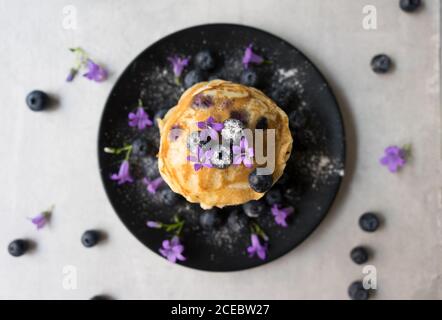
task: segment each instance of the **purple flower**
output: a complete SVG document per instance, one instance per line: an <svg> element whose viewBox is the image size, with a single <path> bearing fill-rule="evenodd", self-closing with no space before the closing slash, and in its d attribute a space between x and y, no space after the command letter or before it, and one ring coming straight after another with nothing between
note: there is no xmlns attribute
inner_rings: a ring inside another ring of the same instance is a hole
<svg viewBox="0 0 442 320"><path fill-rule="evenodd" d="M150 228L158 229L162 228L162 224L160 222L154 221L147 221L146 225Z"/></svg>
<svg viewBox="0 0 442 320"><path fill-rule="evenodd" d="M267 243L263 244L262 246L260 242L257 234L252 234L251 237L251 246L248 247L247 250L249 257L251 257L255 256L255 254L260 258L258 259L264 260L266 259L267 249Z"/></svg>
<svg viewBox="0 0 442 320"><path fill-rule="evenodd" d="M176 263L177 260L181 261L185 261L186 259L182 254L184 250L184 246L180 243L179 237L175 236L170 240L164 240L162 243L162 248L159 249L159 252L172 263Z"/></svg>
<svg viewBox="0 0 442 320"><path fill-rule="evenodd" d="M223 123L219 123L215 122L215 119L211 116L205 121L201 121L197 123L198 128L203 129L211 128L218 132L220 132L224 127Z"/></svg>
<svg viewBox="0 0 442 320"><path fill-rule="evenodd" d="M243 57L242 62L245 68L247 69L250 63L258 64L258 65L263 63L264 61L264 59L260 56L254 53L252 49L253 45L251 43L246 49Z"/></svg>
<svg viewBox="0 0 442 320"><path fill-rule="evenodd" d="M155 194L158 187L162 184L164 180L161 178L163 177L159 177L151 181L149 179L145 178L143 179L143 183L147 185L147 191L152 194Z"/></svg>
<svg viewBox="0 0 442 320"><path fill-rule="evenodd" d="M205 151L199 146L197 148L197 155L191 155L187 157L188 162L189 161L194 162L194 170L197 171L204 167L211 168L213 168L213 166L210 161L210 160L213 155L213 150L209 150Z"/></svg>
<svg viewBox="0 0 442 320"><path fill-rule="evenodd" d="M168 60L172 65L173 72L176 78L179 78L181 75L183 70L189 63L189 58L182 58L176 55L175 56L169 57Z"/></svg>
<svg viewBox="0 0 442 320"><path fill-rule="evenodd" d="M45 212L43 212L30 219L33 224L36 225L37 229L38 230L44 227L48 221L50 216L51 212L47 211Z"/></svg>
<svg viewBox="0 0 442 320"><path fill-rule="evenodd" d="M271 209L271 211L274 217L276 223L284 228L288 226L286 220L288 216L294 212L294 210L292 207L282 208L280 210L280 205L274 204Z"/></svg>
<svg viewBox="0 0 442 320"><path fill-rule="evenodd" d="M129 183L133 182L133 178L130 175L130 167L129 162L128 160L124 160L121 164L118 174L112 174L111 177L112 180L117 181L119 185L129 182Z"/></svg>
<svg viewBox="0 0 442 320"><path fill-rule="evenodd" d="M251 168L253 165L254 150L253 147L249 147L248 142L248 140L244 137L242 137L240 141L240 145L233 145L232 149L234 157L233 160L233 164L236 165L240 165L242 162L247 168Z"/></svg>
<svg viewBox="0 0 442 320"><path fill-rule="evenodd" d="M90 59L87 59L86 66L88 70L86 71L88 72L83 75L84 76L90 80L95 80L93 81L99 82L104 81L107 77L107 71L99 65L95 63Z"/></svg>
<svg viewBox="0 0 442 320"><path fill-rule="evenodd" d="M384 151L384 157L381 158L380 161L381 164L388 167L389 171L393 173L397 172L399 168L403 167L406 163L406 151L403 149L396 146L389 146L391 147L387 147Z"/></svg>
<svg viewBox="0 0 442 320"><path fill-rule="evenodd" d="M128 117L129 119L129 126L132 127L138 127L139 130L143 130L147 127L149 127L153 125L153 123L146 112L142 106L138 107L135 113L133 112L129 113Z"/></svg>
<svg viewBox="0 0 442 320"><path fill-rule="evenodd" d="M68 82L74 81L73 80L78 72L78 70L73 68L71 68L69 73L66 79L67 83Z"/></svg>

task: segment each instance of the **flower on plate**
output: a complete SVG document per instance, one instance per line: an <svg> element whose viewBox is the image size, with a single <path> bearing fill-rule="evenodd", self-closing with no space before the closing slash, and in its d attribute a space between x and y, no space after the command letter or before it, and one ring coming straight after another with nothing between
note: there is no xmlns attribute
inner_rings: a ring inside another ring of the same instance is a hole
<svg viewBox="0 0 442 320"><path fill-rule="evenodd" d="M119 185L129 182L129 183L133 182L133 179L130 174L130 168L129 161L127 160L125 160L121 163L120 168L118 174L112 174L111 177L112 180L117 181Z"/></svg>
<svg viewBox="0 0 442 320"><path fill-rule="evenodd" d="M146 224L149 228L160 229L163 227L163 224L157 221L153 221L149 220Z"/></svg>
<svg viewBox="0 0 442 320"><path fill-rule="evenodd" d="M83 76L89 79L97 82L101 82L107 79L107 72L104 68L99 65L95 63L90 59L87 59L86 65L87 71Z"/></svg>
<svg viewBox="0 0 442 320"><path fill-rule="evenodd" d="M247 168L251 168L253 165L254 150L253 147L249 147L247 138L242 136L239 146L237 145L233 145L232 149L233 153L233 164L236 165L240 165L242 162Z"/></svg>
<svg viewBox="0 0 442 320"><path fill-rule="evenodd" d="M409 147L407 146L403 148L401 148L397 146L388 146L384 151L384 156L380 159L380 163L385 166L387 166L390 172L395 173L402 167L406 164L407 160L407 155L409 152Z"/></svg>
<svg viewBox="0 0 442 320"><path fill-rule="evenodd" d="M179 237L175 236L170 240L164 240L162 243L162 248L159 249L159 252L169 261L173 263L176 263L178 259L178 261L185 261L186 259L182 254L184 250L184 246L180 243L180 241Z"/></svg>
<svg viewBox="0 0 442 320"><path fill-rule="evenodd" d="M180 82L179 80L182 73L184 69L189 63L190 59L188 58L182 58L176 55L173 56L169 57L168 56L168 61L171 63L173 72L175 77L175 81L178 83Z"/></svg>
<svg viewBox="0 0 442 320"><path fill-rule="evenodd" d="M213 155L214 151L209 149L210 150L203 150L203 148L199 146L198 145L196 155L191 155L187 157L187 161L194 162L194 170L197 171L204 167L210 168L214 168L210 161Z"/></svg>
<svg viewBox="0 0 442 320"><path fill-rule="evenodd" d="M140 130L144 130L147 127L149 127L153 125L152 121L147 114L142 106L139 106L136 110L136 112L130 112L128 116L129 120L129 126L132 127L136 127Z"/></svg>
<svg viewBox="0 0 442 320"><path fill-rule="evenodd" d="M257 234L252 234L251 237L251 244L247 249L250 258L251 257L257 255L259 259L264 260L266 259L268 246L267 247L267 243L261 244L259 238Z"/></svg>
<svg viewBox="0 0 442 320"><path fill-rule="evenodd" d="M32 218L29 218L32 223L37 227L37 231L38 230L44 227L48 222L52 213L52 209L50 210L45 211L41 213L40 213Z"/></svg>
<svg viewBox="0 0 442 320"><path fill-rule="evenodd" d="M155 194L158 187L162 184L164 180L163 181L162 177L159 177L153 180L152 181L146 178L143 179L143 183L147 186L147 191L152 194Z"/></svg>
<svg viewBox="0 0 442 320"><path fill-rule="evenodd" d="M248 68L250 63L257 64L261 64L265 61L263 57L260 56L253 52L253 45L251 44L249 44L244 53L242 61L243 65L246 69Z"/></svg>
<svg viewBox="0 0 442 320"><path fill-rule="evenodd" d="M293 207L280 208L280 205L276 204L274 204L271 209L272 215L274 216L275 222L279 225L283 227L287 227L288 226L286 220L288 216L294 212L294 211Z"/></svg>

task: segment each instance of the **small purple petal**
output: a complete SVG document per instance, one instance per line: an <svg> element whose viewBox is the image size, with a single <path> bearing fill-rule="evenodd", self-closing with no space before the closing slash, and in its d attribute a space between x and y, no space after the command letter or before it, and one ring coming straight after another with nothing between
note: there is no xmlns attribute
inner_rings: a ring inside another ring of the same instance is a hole
<svg viewBox="0 0 442 320"><path fill-rule="evenodd" d="M160 229L162 226L162 224L156 221L147 221L146 225L150 228Z"/></svg>

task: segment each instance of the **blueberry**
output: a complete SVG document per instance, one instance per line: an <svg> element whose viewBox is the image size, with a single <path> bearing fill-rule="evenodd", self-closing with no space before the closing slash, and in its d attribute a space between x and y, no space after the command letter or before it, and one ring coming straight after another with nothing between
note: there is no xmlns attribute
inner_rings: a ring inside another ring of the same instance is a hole
<svg viewBox="0 0 442 320"><path fill-rule="evenodd" d="M348 293L351 299L354 300L368 300L369 296L369 294L368 290L364 289L363 285L361 281L355 281L350 285L348 289Z"/></svg>
<svg viewBox="0 0 442 320"><path fill-rule="evenodd" d="M34 90L28 94L26 98L26 102L29 108L33 111L41 111L47 108L49 102L49 98L47 94L43 92L38 90Z"/></svg>
<svg viewBox="0 0 442 320"><path fill-rule="evenodd" d="M263 200L252 200L242 205L244 212L248 217L252 218L256 218L262 215L269 210Z"/></svg>
<svg viewBox="0 0 442 320"><path fill-rule="evenodd" d="M368 261L369 254L366 248L359 246L351 250L350 256L353 262L360 265L361 264L363 264Z"/></svg>
<svg viewBox="0 0 442 320"><path fill-rule="evenodd" d="M262 117L260 118L259 118L256 125L256 129L261 129L266 130L268 127L268 121L266 117Z"/></svg>
<svg viewBox="0 0 442 320"><path fill-rule="evenodd" d="M240 231L245 229L248 225L248 218L243 212L238 210L233 210L229 215L227 220L227 224L230 229L235 232L240 232Z"/></svg>
<svg viewBox="0 0 442 320"><path fill-rule="evenodd" d="M170 189L168 188L164 189L159 192L159 197L160 199L165 205L172 206L177 203L178 199L179 199L177 194Z"/></svg>
<svg viewBox="0 0 442 320"><path fill-rule="evenodd" d="M297 110L291 111L288 117L289 119L289 124L291 128L292 129L298 129L303 128L305 127L307 122L307 118L304 112Z"/></svg>
<svg viewBox="0 0 442 320"><path fill-rule="evenodd" d="M92 247L96 245L100 239L100 234L98 231L94 230L89 230L84 232L81 238L81 241L84 246L88 248Z"/></svg>
<svg viewBox="0 0 442 320"><path fill-rule="evenodd" d="M359 225L361 229L367 232L373 232L377 230L379 226L380 222L379 219L376 214L372 213L364 213L359 219Z"/></svg>
<svg viewBox="0 0 442 320"><path fill-rule="evenodd" d="M17 239L13 241L8 245L8 250L9 254L15 257L23 256L22 255L26 252L28 248L28 244L26 240L18 239Z"/></svg>
<svg viewBox="0 0 442 320"><path fill-rule="evenodd" d="M221 225L222 221L220 214L219 215L219 210L215 209L209 209L211 210L207 210L200 214L199 219L200 225L201 225L203 229L209 230L217 228Z"/></svg>
<svg viewBox="0 0 442 320"><path fill-rule="evenodd" d="M372 59L371 64L372 70L376 73L382 74L387 73L390 69L392 65L392 61L391 61L390 57L384 54L381 54L377 55Z"/></svg>
<svg viewBox="0 0 442 320"><path fill-rule="evenodd" d="M191 70L185 75L184 80L184 86L185 88L189 88L196 84L205 80L204 74L198 70Z"/></svg>
<svg viewBox="0 0 442 320"><path fill-rule="evenodd" d="M224 169L230 166L232 162L232 153L230 149L230 147L227 147L223 145L215 145L217 146L213 146L211 150L214 152L212 158L211 156L210 162L213 166L214 168L223 169Z"/></svg>
<svg viewBox="0 0 442 320"><path fill-rule="evenodd" d="M211 51L209 50L203 50L196 54L195 58L195 62L196 66L200 68L202 70L207 71L212 70L215 66L215 60L213 55Z"/></svg>
<svg viewBox="0 0 442 320"><path fill-rule="evenodd" d="M267 204L271 206L275 204L281 204L283 198L280 190L278 189L272 189L268 191L265 196L265 201L266 199Z"/></svg>
<svg viewBox="0 0 442 320"><path fill-rule="evenodd" d="M113 298L111 296L103 294L99 294L101 295L96 295L90 298L90 300L113 300Z"/></svg>
<svg viewBox="0 0 442 320"><path fill-rule="evenodd" d="M131 155L135 157L141 157L139 158L145 157L147 156L148 150L148 141L144 138L138 138L132 142L132 150Z"/></svg>
<svg viewBox="0 0 442 320"><path fill-rule="evenodd" d="M169 110L170 109L164 108L163 108L159 110L155 113L154 118L154 123L157 127L158 125L157 120L159 119L163 119L165 115Z"/></svg>
<svg viewBox="0 0 442 320"><path fill-rule="evenodd" d="M399 4L401 9L404 11L409 12L413 12L419 8L421 4L421 0L400 0Z"/></svg>
<svg viewBox="0 0 442 320"><path fill-rule="evenodd" d="M273 183L273 179L272 175L259 175L257 174L257 170L255 170L249 174L249 178L248 179L250 187L255 191L259 193L263 193L269 190L271 187Z"/></svg>
<svg viewBox="0 0 442 320"><path fill-rule="evenodd" d="M242 72L240 82L242 84L251 87L256 87L258 84L258 76L256 72L252 70L249 69Z"/></svg>

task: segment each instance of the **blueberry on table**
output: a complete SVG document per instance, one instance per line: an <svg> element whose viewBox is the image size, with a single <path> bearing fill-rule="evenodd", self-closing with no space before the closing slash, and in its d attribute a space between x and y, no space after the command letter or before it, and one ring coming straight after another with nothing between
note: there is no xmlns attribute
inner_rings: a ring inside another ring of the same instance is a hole
<svg viewBox="0 0 442 320"><path fill-rule="evenodd" d="M245 70L242 72L240 80L241 84L251 87L255 87L258 85L259 79L257 74L255 71L248 69L249 70Z"/></svg>
<svg viewBox="0 0 442 320"><path fill-rule="evenodd" d="M351 258L354 263L359 264L357 265L363 264L368 261L369 254L366 248L359 246L351 250L350 255Z"/></svg>
<svg viewBox="0 0 442 320"><path fill-rule="evenodd" d="M227 225L232 231L237 232L238 232L244 229L248 226L248 222L249 220L247 216L241 211L237 210L233 210L229 215L227 221Z"/></svg>
<svg viewBox="0 0 442 320"><path fill-rule="evenodd" d="M221 225L222 221L219 211L216 209L209 209L211 210L207 210L200 214L199 219L200 224L203 229L209 230L217 228Z"/></svg>
<svg viewBox="0 0 442 320"><path fill-rule="evenodd" d="M178 195L170 189L168 188L167 188L160 191L159 194L160 201L164 204L170 206L172 206L177 203L178 199Z"/></svg>
<svg viewBox="0 0 442 320"><path fill-rule="evenodd" d="M163 108L159 110L155 113L154 118L154 122L155 126L158 126L158 119L163 119L165 115L168 111L170 109L166 108Z"/></svg>
<svg viewBox="0 0 442 320"><path fill-rule="evenodd" d="M359 219L359 225L361 229L367 232L373 232L377 230L380 224L380 223L379 219L377 215L373 213L364 213Z"/></svg>
<svg viewBox="0 0 442 320"><path fill-rule="evenodd" d="M282 194L280 190L275 188L268 191L265 196L265 201L266 199L267 204L271 206L275 204L281 204L283 200L283 198Z"/></svg>
<svg viewBox="0 0 442 320"><path fill-rule="evenodd" d="M18 239L17 239L13 241L8 245L8 250L9 254L15 257L17 257L21 256L26 253L26 252L28 248L28 244L26 240Z"/></svg>
<svg viewBox="0 0 442 320"><path fill-rule="evenodd" d="M184 86L186 89L191 87L196 84L205 80L204 74L201 71L197 70L191 70L185 75L184 80Z"/></svg>
<svg viewBox="0 0 442 320"><path fill-rule="evenodd" d="M49 98L47 94L43 92L38 90L34 90L28 94L26 98L26 102L29 108L33 111L41 111L47 108L49 103Z"/></svg>
<svg viewBox="0 0 442 320"><path fill-rule="evenodd" d="M379 54L372 58L371 65L372 69L375 73L382 74L386 73L391 69L392 63L390 57L385 54Z"/></svg>
<svg viewBox="0 0 442 320"><path fill-rule="evenodd" d="M364 289L363 285L361 281L355 281L349 286L348 291L349 297L353 300L368 300L369 296L369 291L365 289Z"/></svg>
<svg viewBox="0 0 442 320"><path fill-rule="evenodd" d="M255 191L259 193L263 193L269 190L271 187L273 183L273 179L272 175L261 175L257 173L257 170L255 170L249 174L249 178L248 179L250 187Z"/></svg>
<svg viewBox="0 0 442 320"><path fill-rule="evenodd" d="M148 152L148 143L146 139L142 138L138 138L132 142L132 156L137 157L146 157Z"/></svg>
<svg viewBox="0 0 442 320"><path fill-rule="evenodd" d="M252 218L256 218L262 215L269 210L263 200L252 200L242 205L244 212L248 217Z"/></svg>
<svg viewBox="0 0 442 320"><path fill-rule="evenodd" d="M85 231L82 236L81 239L82 244L87 248L93 247L94 246L99 242L100 238L100 234L98 231L94 230L87 230L89 231Z"/></svg>
<svg viewBox="0 0 442 320"><path fill-rule="evenodd" d="M195 58L195 62L196 66L202 70L207 71L212 70L215 66L215 60L213 55L211 51L209 50L203 50L196 54Z"/></svg>
<svg viewBox="0 0 442 320"><path fill-rule="evenodd" d="M266 117L262 117L260 118L259 118L256 125L256 129L260 129L264 130L268 129L268 121Z"/></svg>
<svg viewBox="0 0 442 320"><path fill-rule="evenodd" d="M421 4L421 0L400 0L399 4L401 9L406 12L413 12L417 10L420 6Z"/></svg>

